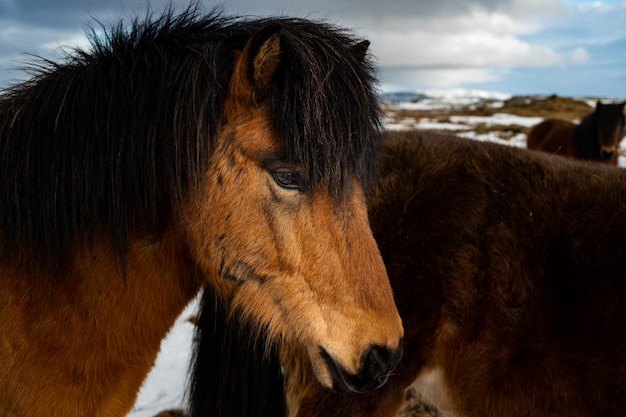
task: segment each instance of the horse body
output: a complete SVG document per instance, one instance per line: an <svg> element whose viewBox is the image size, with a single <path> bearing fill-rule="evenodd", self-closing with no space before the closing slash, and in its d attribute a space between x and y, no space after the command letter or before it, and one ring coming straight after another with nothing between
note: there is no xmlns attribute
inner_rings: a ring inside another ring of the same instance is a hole
<svg viewBox="0 0 626 417"><path fill-rule="evenodd" d="M579 159L597 161L617 166L618 158L617 152L620 142L626 133L626 126L624 112L625 103L617 104L604 104L599 101L594 111L583 119L578 125L569 121L558 119L548 119L531 128L528 134L527 141L527 149L534 149L557 155Z"/></svg>
<svg viewBox="0 0 626 417"><path fill-rule="evenodd" d="M399 358L402 328L382 261L369 226L363 189L369 180L379 140L377 103L372 85L373 78L363 45L332 26L296 19L230 19L191 8L176 16L171 10L157 19L135 20L130 28L117 27L92 43L92 53L77 51L61 64L46 63L31 81L7 90L0 100L0 395L0 414L15 416L120 416L127 413L159 350L160 341L184 307L204 284L244 317L252 336L262 329L270 334L270 342L304 348L322 385L343 391L366 391L379 386Z"/></svg>
<svg viewBox="0 0 626 417"><path fill-rule="evenodd" d="M373 395L357 397L324 393L315 388L305 394L297 416L334 415L373 415L348 412L354 405L359 410L370 408L378 416L394 416L401 404L400 393L415 380L447 414L461 417L496 416L622 416L626 389L626 334L624 329L626 289L626 224L621 196L626 189L626 175L619 170L548 159L509 148L446 137L408 135L386 146L382 175L370 197L371 223L387 268L406 331L403 358L393 378ZM395 400L385 410L376 405L376 400L389 397ZM325 406L320 407L320 398L325 398Z"/></svg>
<svg viewBox="0 0 626 417"><path fill-rule="evenodd" d="M527 141L527 145L528 149L537 149L557 155L568 156L578 159L583 159L582 155L573 143L572 138L577 125L570 121L559 119L547 119L532 127L528 134Z"/></svg>
<svg viewBox="0 0 626 417"><path fill-rule="evenodd" d="M623 416L626 394L626 279L626 213L622 198L626 188L626 174L621 170L590 163L583 163L508 147L431 133L390 133L384 147L381 175L368 195L370 222L387 268L405 330L403 358L385 386L365 395L335 393L320 386L311 376L306 356L299 351L279 350L278 357L284 372L285 407L289 416L363 416L394 417L403 403L405 390L413 385L448 415L460 417L567 416ZM211 378L219 378L220 368L211 369Z"/></svg>

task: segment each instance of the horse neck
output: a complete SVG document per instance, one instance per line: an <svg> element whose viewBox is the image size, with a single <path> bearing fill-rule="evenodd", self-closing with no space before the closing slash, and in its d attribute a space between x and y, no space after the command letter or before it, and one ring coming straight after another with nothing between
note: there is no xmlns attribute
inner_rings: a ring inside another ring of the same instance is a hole
<svg viewBox="0 0 626 417"><path fill-rule="evenodd" d="M148 344L155 340L157 352L161 340L186 305L198 291L200 284L195 266L174 230L170 229L161 233L158 239L151 235L131 235L122 266L119 260L119 256L108 244L106 240L98 247L86 250L91 256L80 254L72 264L73 275L80 283L81 293L77 295L90 305L94 305L107 315L107 320L118 325L118 337L121 332L126 332L130 339L135 339L140 334L147 339L140 343Z"/></svg>
<svg viewBox="0 0 626 417"><path fill-rule="evenodd" d="M174 230L168 230L157 239L131 235L123 267L108 238L94 236L90 245L75 250L57 276L39 276L27 268L0 265L0 317L13 317L0 323L0 336L19 341L20 348L9 364L12 372L20 375L19 382L39 379L38 391L43 397L53 391L60 399L54 415L125 415L130 409L145 377L154 363L163 338L185 306L201 286L195 266L186 255L185 245L178 239ZM39 395L21 385L14 400L17 411L31 407L32 415L46 415L45 402L35 407L28 402ZM11 388L11 381L0 378L0 391ZM2 395L0 395L0 414L2 414ZM37 358L36 364L29 358Z"/></svg>
<svg viewBox="0 0 626 417"><path fill-rule="evenodd" d="M586 159L594 159L600 156L600 149L598 139L598 128L596 119L593 113L586 117L575 127L573 135L573 142L581 158Z"/></svg>

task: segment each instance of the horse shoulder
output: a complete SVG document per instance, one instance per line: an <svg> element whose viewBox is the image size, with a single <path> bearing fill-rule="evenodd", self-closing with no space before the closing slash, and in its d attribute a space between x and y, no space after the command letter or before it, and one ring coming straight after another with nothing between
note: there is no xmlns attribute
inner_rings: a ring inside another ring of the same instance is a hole
<svg viewBox="0 0 626 417"><path fill-rule="evenodd" d="M75 251L59 274L53 275L44 268L21 268L5 263L0 266L0 316L12 319L0 321L0 415L123 415L129 411L144 380L158 354L160 343L179 314L198 289L192 267L172 260L181 259L172 252L176 249L166 242L139 239L130 241L128 254L123 268L109 244L94 243L93 247ZM52 403L56 414L50 414Z"/></svg>

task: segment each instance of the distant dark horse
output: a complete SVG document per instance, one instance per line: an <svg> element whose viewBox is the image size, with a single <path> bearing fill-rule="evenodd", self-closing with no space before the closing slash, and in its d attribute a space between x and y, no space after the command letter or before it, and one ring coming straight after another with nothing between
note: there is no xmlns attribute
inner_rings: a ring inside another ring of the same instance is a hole
<svg viewBox="0 0 626 417"><path fill-rule="evenodd" d="M0 416L122 416L127 414L171 324L203 285L245 318L251 337L262 330L275 345L304 349L321 384L338 390L363 392L380 386L398 359L403 331L385 269L368 223L363 187L371 178L380 140L378 104L366 45L331 25L290 18L249 20L201 13L194 6L177 15L171 10L161 16L120 25L93 39L91 51L75 51L62 63L43 63L31 80L8 90L0 97Z"/></svg>
<svg viewBox="0 0 626 417"><path fill-rule="evenodd" d="M475 142L434 133L390 133L383 151L382 172L369 194L370 222L387 268L405 329L404 357L386 384L375 392L359 395L330 392L313 379L306 354L279 349L268 355L261 338L256 344L238 334L236 326L214 326L206 320L200 322L191 402L214 400L212 411L192 417L209 416L390 417L396 415L408 386L413 385L450 417L506 417L529 416L556 417L622 417L626 408L626 206L626 172L597 164L588 164L494 144ZM248 413L232 408L227 401L215 402L214 380L224 381L219 392L223 398L244 398ZM210 317L219 307L206 297L201 314ZM238 354L235 366L228 356L219 362L215 349ZM264 363L264 367L237 368L237 363ZM221 339L233 345L214 346Z"/></svg>
<svg viewBox="0 0 626 417"><path fill-rule="evenodd" d="M527 137L527 149L534 149L557 155L618 165L618 145L626 133L624 110L625 103L617 104L603 104L598 101L595 111L588 115L577 125L569 121L557 119L548 119L531 128Z"/></svg>

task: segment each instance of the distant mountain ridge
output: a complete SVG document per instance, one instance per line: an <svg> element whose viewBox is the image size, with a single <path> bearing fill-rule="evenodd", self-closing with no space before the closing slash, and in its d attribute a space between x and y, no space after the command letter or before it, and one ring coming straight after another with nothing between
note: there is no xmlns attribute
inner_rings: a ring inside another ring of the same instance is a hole
<svg viewBox="0 0 626 417"><path fill-rule="evenodd" d="M450 88L448 89L429 89L422 91L409 91L383 92L381 97L385 100L400 102L409 102L424 99L451 100L474 100L497 101L505 101L513 96L507 93L459 88Z"/></svg>
<svg viewBox="0 0 626 417"><path fill-rule="evenodd" d="M485 106L498 107L511 98L511 94L478 90L462 89L430 89L416 92L410 91L383 92L380 97L384 104L398 104L409 103L417 108L428 108L432 109L453 108L476 106L481 107Z"/></svg>
<svg viewBox="0 0 626 417"><path fill-rule="evenodd" d="M542 94L512 95L507 93L459 88L453 88L451 89L430 89L422 91L403 91L383 92L379 95L383 102L392 104L403 103L418 103L425 102L436 105L438 103L449 106L468 106L474 104L490 105L490 103L497 106L497 103L503 103L509 101L532 101L548 99L555 97L569 98L577 101L584 102L593 107L598 100L604 103L615 103L624 101L624 99L607 98L597 97L571 97L559 96L555 94Z"/></svg>
<svg viewBox="0 0 626 417"><path fill-rule="evenodd" d="M382 93L380 98L384 101L397 103L404 102L414 102L418 100L423 99L429 98L428 96L422 93L410 92L391 92L389 93Z"/></svg>

